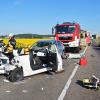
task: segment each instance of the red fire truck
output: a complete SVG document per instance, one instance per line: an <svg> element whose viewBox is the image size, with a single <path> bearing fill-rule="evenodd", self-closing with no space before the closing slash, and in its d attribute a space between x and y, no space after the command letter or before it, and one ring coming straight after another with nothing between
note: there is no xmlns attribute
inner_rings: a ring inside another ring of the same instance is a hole
<svg viewBox="0 0 100 100"><path fill-rule="evenodd" d="M56 41L57 40L61 40L59 41L63 42L64 45L66 50L72 50L76 52L79 52L80 48L80 25L77 23L65 22L62 24L57 24L53 29L53 31L52 31L55 36Z"/></svg>

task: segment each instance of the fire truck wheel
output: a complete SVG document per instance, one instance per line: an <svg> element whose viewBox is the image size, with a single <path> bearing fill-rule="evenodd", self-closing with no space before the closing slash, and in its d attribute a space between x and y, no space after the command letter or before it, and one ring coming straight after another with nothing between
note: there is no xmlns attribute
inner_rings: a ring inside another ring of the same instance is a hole
<svg viewBox="0 0 100 100"><path fill-rule="evenodd" d="M16 68L10 72L8 77L9 81L13 82L17 82L22 80L23 78L23 69L21 68Z"/></svg>
<svg viewBox="0 0 100 100"><path fill-rule="evenodd" d="M79 53L80 49L78 46L76 49L75 47L75 53Z"/></svg>

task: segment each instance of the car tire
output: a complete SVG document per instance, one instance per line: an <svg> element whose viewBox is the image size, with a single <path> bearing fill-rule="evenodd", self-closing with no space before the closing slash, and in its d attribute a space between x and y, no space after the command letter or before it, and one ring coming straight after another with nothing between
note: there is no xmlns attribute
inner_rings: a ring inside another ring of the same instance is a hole
<svg viewBox="0 0 100 100"><path fill-rule="evenodd" d="M22 80L23 78L23 69L21 68L16 68L10 72L8 77L9 81L13 82L17 82Z"/></svg>

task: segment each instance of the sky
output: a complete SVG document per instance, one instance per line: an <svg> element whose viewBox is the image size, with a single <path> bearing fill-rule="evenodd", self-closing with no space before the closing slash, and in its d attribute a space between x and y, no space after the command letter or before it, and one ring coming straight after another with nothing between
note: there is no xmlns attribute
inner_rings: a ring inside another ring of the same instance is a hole
<svg viewBox="0 0 100 100"><path fill-rule="evenodd" d="M93 34L100 34L100 0L0 0L0 35L6 35L11 33L16 34L28 33L39 34L52 34L51 32L53 25L54 27L57 23L70 22L76 22L80 24L81 28L90 32Z"/></svg>

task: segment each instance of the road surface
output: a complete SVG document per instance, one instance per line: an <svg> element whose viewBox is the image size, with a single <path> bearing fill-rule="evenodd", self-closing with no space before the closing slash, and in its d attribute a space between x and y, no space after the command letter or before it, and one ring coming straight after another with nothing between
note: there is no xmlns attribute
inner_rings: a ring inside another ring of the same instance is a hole
<svg viewBox="0 0 100 100"><path fill-rule="evenodd" d="M23 81L19 82L12 83L7 81L3 75L0 76L0 100L100 100L100 90L97 91L89 89L84 88L76 81L83 79L83 78L92 77L90 76L94 74L95 75L100 79L100 50L98 49L93 49L92 47L88 47L87 51L86 52L86 57L88 61L88 64L85 66L77 66L77 63L80 61L76 59L72 60L64 60L64 67L65 71L62 73L57 74L51 73L54 75L47 74L49 73L44 73L29 77L26 77Z"/></svg>

